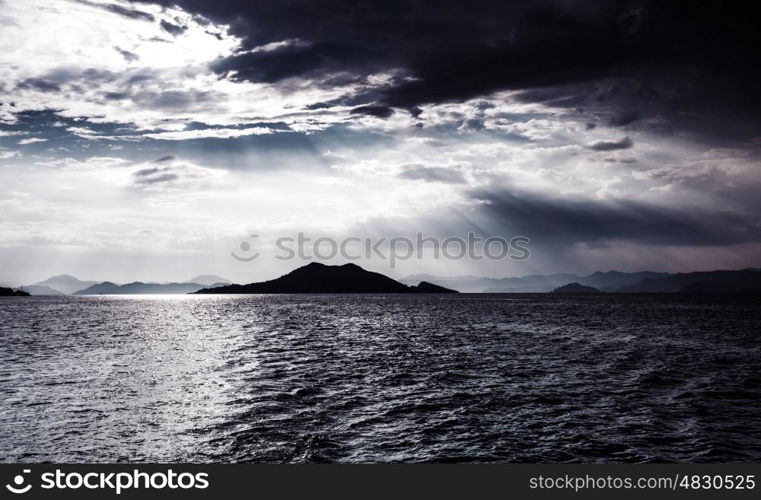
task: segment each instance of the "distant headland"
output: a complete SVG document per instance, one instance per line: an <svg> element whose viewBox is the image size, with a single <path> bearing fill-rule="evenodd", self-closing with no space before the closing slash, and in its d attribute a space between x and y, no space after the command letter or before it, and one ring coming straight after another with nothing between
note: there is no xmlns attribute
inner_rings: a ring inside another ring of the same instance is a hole
<svg viewBox="0 0 761 500"><path fill-rule="evenodd" d="M554 289L551 293L579 294L600 293L599 289L589 286L582 285L578 283L574 282Z"/></svg>
<svg viewBox="0 0 761 500"><path fill-rule="evenodd" d="M313 262L276 279L243 285L229 285L199 290L196 294L254 294L263 293L267 294L310 293L458 293L457 291L429 283L424 281L415 286L406 285L382 274L366 270L355 264L334 265L334 266Z"/></svg>

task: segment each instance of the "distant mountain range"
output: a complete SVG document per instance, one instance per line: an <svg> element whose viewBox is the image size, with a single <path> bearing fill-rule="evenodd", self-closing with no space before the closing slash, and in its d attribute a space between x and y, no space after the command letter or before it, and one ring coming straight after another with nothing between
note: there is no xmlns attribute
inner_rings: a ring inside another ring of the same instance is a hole
<svg viewBox="0 0 761 500"><path fill-rule="evenodd" d="M654 279L668 277L672 274L646 271L631 273L625 273L616 271L602 272L598 271L591 274L582 276L568 273L546 274L537 274L520 277L502 278L493 278L473 276L447 277L442 277L425 274L418 274L405 277L398 281L408 284L423 280L468 293L537 293L550 292L556 288L573 282L586 286L594 287L604 291L612 292L622 287L647 279Z"/></svg>
<svg viewBox="0 0 761 500"><path fill-rule="evenodd" d="M27 285L19 288L31 295L39 296L40 295L67 295L59 291L50 287L41 285Z"/></svg>
<svg viewBox="0 0 761 500"><path fill-rule="evenodd" d="M356 265L328 266L317 262L297 269L277 279L245 285L233 285L230 281L215 275L199 275L185 282L157 283L136 282L125 284L110 282L82 281L71 275L57 275L31 285L7 289L23 291L31 295L71 295L153 294L222 293L331 293L354 292L401 293L457 291L467 293L547 293L570 284L598 289L603 292L630 293L661 293L665 292L706 293L761 292L761 269L755 268L684 273L664 273L647 271L630 273L614 271L592 273L588 275L561 273L544 275L538 274L507 278L493 278L474 276L445 277L422 274L407 276L397 281L378 273L369 272Z"/></svg>
<svg viewBox="0 0 761 500"><path fill-rule="evenodd" d="M169 283L163 284L136 282L120 285L110 282L105 282L93 285L83 290L77 291L72 295L108 295L131 294L184 294L193 293L205 288L205 285L197 283ZM219 282L211 286L224 286L226 283Z"/></svg>
<svg viewBox="0 0 761 500"><path fill-rule="evenodd" d="M676 274L656 279L647 279L622 287L617 291L629 293L654 292L716 293L738 292L761 292L761 269L750 268L736 271L719 271L684 273Z"/></svg>
<svg viewBox="0 0 761 500"><path fill-rule="evenodd" d="M680 292L748 292L761 291L761 269L750 268L742 270L681 273L662 273L649 271L626 273L616 271L598 272L583 276L572 274L527 275L529 276L502 279L472 276L448 277L441 277L424 274L410 275L398 281L407 284L423 280L442 286L470 293L541 293L550 292L565 285L573 283L607 292L635 293Z"/></svg>
<svg viewBox="0 0 761 500"><path fill-rule="evenodd" d="M333 266L313 262L278 278L268 281L243 285L231 285L214 288L208 288L195 292L201 294L246 294L269 293L457 293L456 291L426 282L421 282L414 286L408 286L382 274L368 271L355 264L348 264Z"/></svg>
<svg viewBox="0 0 761 500"><path fill-rule="evenodd" d="M43 281L38 282L32 285L23 287L23 289L34 295L46 295L50 294L57 295L61 294L66 295L72 294L83 289L96 284L96 281L82 281L71 275L64 274L51 277Z"/></svg>
<svg viewBox="0 0 761 500"><path fill-rule="evenodd" d="M177 294L192 293L208 286L222 286L231 282L217 275L200 275L181 283L149 283L135 282L121 285L112 282L82 281L73 276L64 274L49 278L43 281L30 285L26 285L18 288L32 295L92 295L115 294Z"/></svg>
<svg viewBox="0 0 761 500"><path fill-rule="evenodd" d="M183 283L191 283L198 284L206 286L219 286L232 283L226 279L216 275L207 274L197 276Z"/></svg>

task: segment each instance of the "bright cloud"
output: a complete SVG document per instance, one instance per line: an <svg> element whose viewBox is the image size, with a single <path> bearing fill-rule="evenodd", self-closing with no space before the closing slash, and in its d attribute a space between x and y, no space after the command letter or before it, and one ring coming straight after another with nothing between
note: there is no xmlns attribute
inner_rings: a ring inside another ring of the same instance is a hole
<svg viewBox="0 0 761 500"><path fill-rule="evenodd" d="M624 249L670 245L674 250L696 245L754 245L761 173L759 139L739 143L700 135L700 121L658 105L640 117L642 99L651 89L612 78L575 84L530 82L529 91L513 86L487 85L479 92L469 90L470 78L448 81L456 75L415 66L404 50L386 59L374 36L358 46L369 59L309 36L334 36L316 29L273 31L254 41L226 14L205 18L176 7L121 0L0 0L0 89L5 97L0 101L0 246L22 259L34 249L42 263L52 247L99 249L103 255L145 253L147 258L171 259L173 255L224 255L241 235L292 233L305 228L317 232L428 230L460 234L474 228L502 235L517 226L540 235L558 235L544 250L546 263L561 255L583 262L582 251L612 265L619 258L629 269L657 261L659 253ZM433 54L441 48L425 45Z"/></svg>

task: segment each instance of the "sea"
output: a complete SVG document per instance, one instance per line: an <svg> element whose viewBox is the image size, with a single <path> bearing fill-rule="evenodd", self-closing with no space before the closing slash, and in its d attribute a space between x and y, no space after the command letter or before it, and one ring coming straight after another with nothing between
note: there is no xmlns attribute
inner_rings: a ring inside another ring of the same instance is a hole
<svg viewBox="0 0 761 500"><path fill-rule="evenodd" d="M356 295L218 295L1 297L0 301L0 462L360 462L761 462L761 297L734 295L633 294L564 295L546 294Z"/></svg>

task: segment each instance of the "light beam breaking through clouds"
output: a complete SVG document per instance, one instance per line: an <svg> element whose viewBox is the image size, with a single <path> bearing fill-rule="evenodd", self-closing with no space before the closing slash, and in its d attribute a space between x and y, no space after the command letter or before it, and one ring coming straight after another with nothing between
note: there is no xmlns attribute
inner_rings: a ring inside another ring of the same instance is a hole
<svg viewBox="0 0 761 500"><path fill-rule="evenodd" d="M331 235L429 232L461 236L474 229L486 235L525 235L532 239L532 258L526 263L411 262L398 273L517 275L532 272L586 272L600 269L681 271L760 266L761 121L755 91L759 82L758 33L746 24L751 12L645 1L596 4L562 1L449 4L397 1L357 8L343 2L267 2L2 0L0 9L0 282L28 283L62 271L95 279L175 280L208 271L248 281L271 277L278 269L246 266L225 258L245 235L306 232Z"/></svg>

